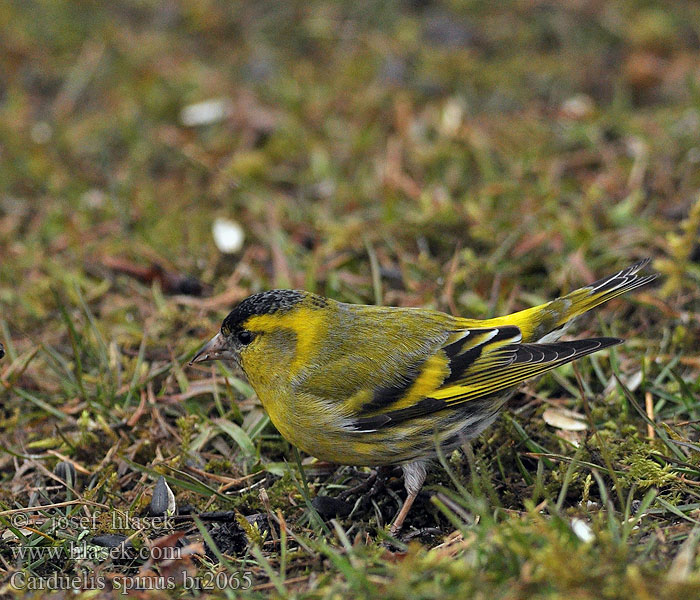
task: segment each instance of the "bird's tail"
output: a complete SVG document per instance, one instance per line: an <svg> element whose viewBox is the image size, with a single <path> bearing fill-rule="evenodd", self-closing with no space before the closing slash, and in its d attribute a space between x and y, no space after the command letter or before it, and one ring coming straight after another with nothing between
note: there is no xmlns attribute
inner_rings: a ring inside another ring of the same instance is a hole
<svg viewBox="0 0 700 600"><path fill-rule="evenodd" d="M648 284L656 278L657 274L640 276L636 273L649 264L650 259L646 258L616 273L547 303L506 316L484 322L489 326L516 325L521 329L523 342L548 342L556 340L564 331L569 323L578 316L607 301L627 292Z"/></svg>

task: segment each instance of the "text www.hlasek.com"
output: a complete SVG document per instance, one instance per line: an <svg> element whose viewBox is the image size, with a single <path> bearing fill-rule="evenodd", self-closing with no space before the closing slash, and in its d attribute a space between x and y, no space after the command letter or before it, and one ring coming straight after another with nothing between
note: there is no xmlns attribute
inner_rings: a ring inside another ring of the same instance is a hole
<svg viewBox="0 0 700 600"><path fill-rule="evenodd" d="M106 547L89 544L84 542L78 543L71 541L66 545L61 547L53 546L22 546L12 548L13 558L33 562L40 559L96 560L101 561L109 559L114 560L177 560L182 558L180 548L175 547L143 546L139 548L122 544L112 547Z"/></svg>

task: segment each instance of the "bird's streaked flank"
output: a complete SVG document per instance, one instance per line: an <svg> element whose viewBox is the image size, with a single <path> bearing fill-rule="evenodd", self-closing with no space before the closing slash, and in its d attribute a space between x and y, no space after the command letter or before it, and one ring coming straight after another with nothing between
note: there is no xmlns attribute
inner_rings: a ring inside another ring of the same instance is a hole
<svg viewBox="0 0 700 600"><path fill-rule="evenodd" d="M485 320L466 319L431 310L346 304L298 290L275 290L256 294L242 301L224 320L220 330L194 357L190 364L216 359L233 360L243 369L275 426L286 439L310 455L339 464L375 466L401 464L404 472L407 497L392 526L392 535L399 530L424 481L428 461L435 456L436 441L447 451L476 436L489 426L519 383L583 356L622 342L619 338L602 337L568 341L557 341L575 318L610 299L651 282L657 275L636 275L649 262L647 258L615 274L545 304L502 317Z"/></svg>

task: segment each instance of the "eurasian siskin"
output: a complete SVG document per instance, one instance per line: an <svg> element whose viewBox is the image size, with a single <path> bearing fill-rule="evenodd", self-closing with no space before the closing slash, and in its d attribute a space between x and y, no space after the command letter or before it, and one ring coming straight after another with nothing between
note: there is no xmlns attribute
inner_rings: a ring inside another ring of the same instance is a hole
<svg viewBox="0 0 700 600"><path fill-rule="evenodd" d="M192 363L221 359L235 361L242 368L276 428L289 442L319 459L349 465L403 465L407 497L392 526L392 534L399 530L425 479L427 463L435 456L436 443L449 451L488 428L519 383L581 357L622 342L616 338L603 337L557 342L576 317L612 298L651 282L657 275L637 276L637 272L649 263L648 259L550 302L503 317L485 320L460 318L433 310L345 304L300 290L275 290L256 294L242 301L224 320L220 331L192 358Z"/></svg>

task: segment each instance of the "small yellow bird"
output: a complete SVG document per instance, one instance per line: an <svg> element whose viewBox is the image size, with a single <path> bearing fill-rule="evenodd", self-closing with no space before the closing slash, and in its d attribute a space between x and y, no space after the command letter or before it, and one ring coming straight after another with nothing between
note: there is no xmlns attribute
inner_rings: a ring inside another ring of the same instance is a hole
<svg viewBox="0 0 700 600"><path fill-rule="evenodd" d="M657 275L640 276L636 273L650 262L647 258L615 274L545 304L502 317L485 320L466 319L431 310L346 304L298 290L272 290L247 297L226 316L219 332L195 355L190 364L219 359L235 361L244 371L276 428L290 442L316 458L342 464L372 466L401 464L408 496L391 527L392 535L400 529L424 481L428 462L435 457L436 442L448 452L489 427L519 383L576 359L624 341L606 337L556 342L576 317L610 299L651 282Z"/></svg>

